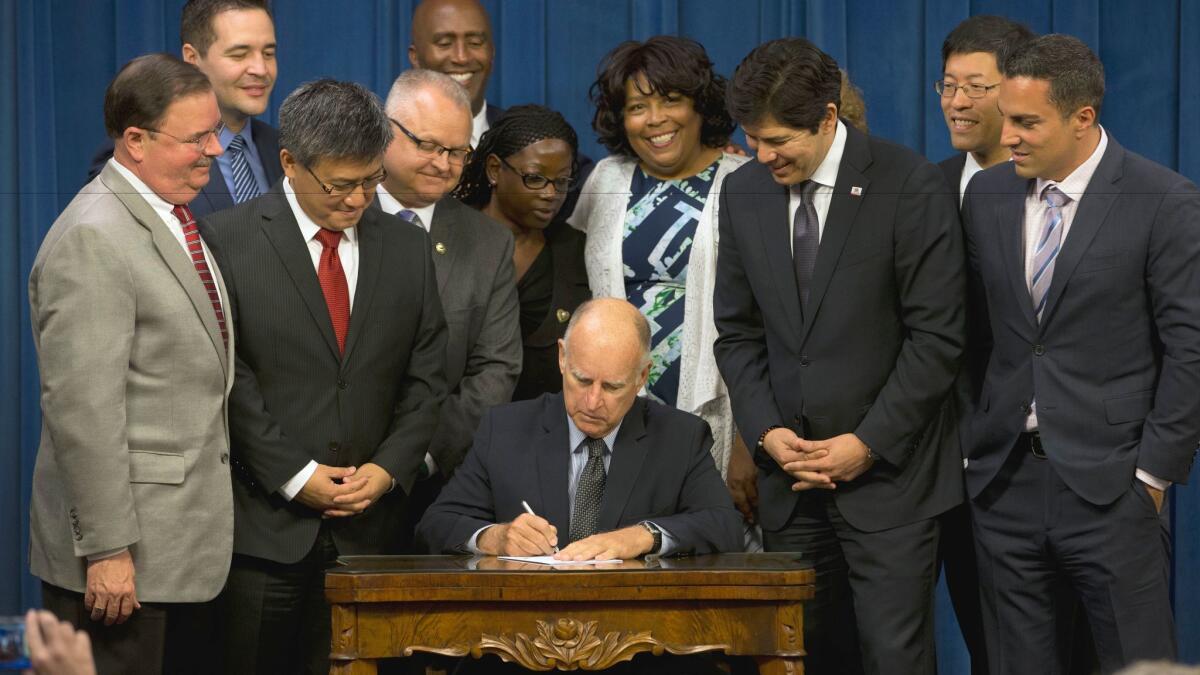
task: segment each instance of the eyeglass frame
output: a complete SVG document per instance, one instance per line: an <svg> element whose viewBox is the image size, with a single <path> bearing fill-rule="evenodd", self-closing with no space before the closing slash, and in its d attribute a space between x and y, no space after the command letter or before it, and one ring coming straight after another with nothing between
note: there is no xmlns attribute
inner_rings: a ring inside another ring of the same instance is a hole
<svg viewBox="0 0 1200 675"><path fill-rule="evenodd" d="M318 183L321 188L327 195L340 197L344 199L354 193L357 188L362 187L364 194L372 192L387 178L387 169L382 166L379 173L368 177L360 181L355 182L348 186L336 186L331 184L327 184L313 172L309 166L303 165L305 169Z"/></svg>
<svg viewBox="0 0 1200 675"><path fill-rule="evenodd" d="M210 135L214 138L219 138L221 132L225 129L226 125L222 120L214 128L202 133L193 139L184 139L162 130L148 127L139 127L144 131L166 135L181 144L192 145L200 152L203 152Z"/></svg>
<svg viewBox="0 0 1200 675"><path fill-rule="evenodd" d="M502 157L496 155L502 164L514 173L521 177L522 183L527 189L534 190L542 190L548 185L553 185L558 194L565 194L576 184L576 178L573 172L571 176L554 179L553 180L541 174L533 174L525 173L515 167ZM531 185L529 180L542 181L542 185ZM565 185L560 186L560 183L565 183Z"/></svg>
<svg viewBox="0 0 1200 675"><path fill-rule="evenodd" d="M973 100L978 100L984 98L993 89L1000 86L1000 82L990 85L985 85L978 83L970 83L960 84L947 82L944 80L938 80L933 83L935 92L942 98L954 98L958 90L962 90L967 97ZM977 95L972 95L967 87L972 87L982 89L982 92ZM948 95L943 92L948 89L952 92Z"/></svg>
<svg viewBox="0 0 1200 675"><path fill-rule="evenodd" d="M471 159L474 153L474 149L468 145L466 148L450 148L434 141L419 138L394 118L388 117L389 121L398 127L416 146L417 151L432 158L436 158L442 154L446 154L448 162L458 165L466 165ZM454 153L461 153L461 158L456 160ZM432 146L423 148L422 146Z"/></svg>

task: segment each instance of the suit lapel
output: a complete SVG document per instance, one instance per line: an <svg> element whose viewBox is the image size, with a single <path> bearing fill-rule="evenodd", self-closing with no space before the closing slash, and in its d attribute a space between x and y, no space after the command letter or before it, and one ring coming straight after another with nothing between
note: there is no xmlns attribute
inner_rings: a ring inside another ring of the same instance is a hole
<svg viewBox="0 0 1200 675"><path fill-rule="evenodd" d="M609 469L607 475L598 523L598 532L605 532L616 528L641 471L648 449L642 441L646 435L645 418L647 410L644 400L639 397L625 417L614 443Z"/></svg>
<svg viewBox="0 0 1200 675"><path fill-rule="evenodd" d="M261 226L295 285L334 358L341 359L327 306L306 243L301 235L298 224L285 196L278 192L272 192L264 202Z"/></svg>
<svg viewBox="0 0 1200 675"><path fill-rule="evenodd" d="M206 186L202 189L202 193L208 198L211 209L211 213L234 206L234 202L232 196L229 192L218 162L214 158L209 168L209 180Z"/></svg>
<svg viewBox="0 0 1200 675"><path fill-rule="evenodd" d="M791 233L788 218L788 191L774 182L765 166L757 165L756 170L762 192L754 195L754 202L757 206L755 217L762 240L764 255L766 259L779 296L780 303L792 327L792 334L797 335L801 333L803 322L791 249Z"/></svg>
<svg viewBox="0 0 1200 675"><path fill-rule="evenodd" d="M343 364L348 363L358 339L365 329L370 313L374 292L378 284L383 254L384 225L378 221L379 213L367 209L363 214L355 229L358 237L358 273L344 353L342 359Z"/></svg>
<svg viewBox="0 0 1200 675"><path fill-rule="evenodd" d="M869 180L863 173L872 162L866 136L846 124L847 135L846 143L821 236L810 289L809 301L805 313L801 344L806 340L814 325L823 299L831 281L834 271L865 195L870 195ZM859 196L850 193L852 187L861 188Z"/></svg>
<svg viewBox="0 0 1200 675"><path fill-rule="evenodd" d="M1037 322L1030 293L1026 282L1025 271L1024 226L1026 198L1031 180L1021 178L1013 172L1008 187L997 202L995 226L999 234L1000 253L1015 299L1028 328L1036 330Z"/></svg>
<svg viewBox="0 0 1200 675"><path fill-rule="evenodd" d="M147 201L137 194L133 186L128 183L114 167L106 165L101 174L102 181L126 207L138 222L150 232L153 244L169 269L183 288L210 338L224 372L228 375L228 359L227 348L222 338L212 303L195 267L193 262L173 234ZM228 299L227 291L220 285L222 298Z"/></svg>
<svg viewBox="0 0 1200 675"><path fill-rule="evenodd" d="M1109 136L1108 146L1082 197L1061 250L1055 261L1055 267L1043 315L1042 328L1048 324L1072 274L1103 224L1108 212L1120 193L1119 181L1122 174L1121 169L1124 158L1124 150Z"/></svg>
<svg viewBox="0 0 1200 675"><path fill-rule="evenodd" d="M562 393L544 397L541 425L543 433L534 440L534 453L541 499L539 514L555 526L560 534L560 545L565 545L570 524L570 514L568 502L569 462L571 450Z"/></svg>
<svg viewBox="0 0 1200 675"><path fill-rule="evenodd" d="M452 227L449 222L453 217L453 210L455 206L451 197L446 197L438 202L434 210L430 227L430 235L434 249L432 253L438 289L441 296L445 297L447 281L453 277L450 273L457 259L458 247L460 242L456 241L456 227ZM439 253L438 248L440 244L442 248Z"/></svg>
<svg viewBox="0 0 1200 675"><path fill-rule="evenodd" d="M250 122L253 127L253 134L254 142L258 152L268 186L272 186L283 176L279 158L279 150L276 131L264 122L255 119Z"/></svg>

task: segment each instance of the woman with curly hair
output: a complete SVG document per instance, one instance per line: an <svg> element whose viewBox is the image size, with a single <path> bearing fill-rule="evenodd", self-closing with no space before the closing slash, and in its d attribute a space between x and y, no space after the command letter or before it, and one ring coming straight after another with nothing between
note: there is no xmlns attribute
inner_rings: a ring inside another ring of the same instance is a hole
<svg viewBox="0 0 1200 675"><path fill-rule="evenodd" d="M537 104L510 107L482 137L453 195L509 227L515 238L514 259L523 346L523 365L513 399L522 400L561 390L562 381L557 362L557 343L575 309L590 296L583 257L584 235L562 224L551 224L566 198L577 168L578 142L574 130L559 113Z"/></svg>
<svg viewBox="0 0 1200 675"><path fill-rule="evenodd" d="M735 126L724 107L725 79L716 74L702 45L690 39L659 35L646 41L621 43L601 61L591 95L596 108L592 126L612 155L598 163L585 184L569 223L588 234L585 252L592 295L624 297L642 310L652 326L652 366L645 393L657 400L704 417L714 433L713 456L745 517L752 517L755 471L749 452L735 437L728 393L715 365L712 346L716 336L712 305L717 245L717 201L723 177L748 159L722 152Z"/></svg>

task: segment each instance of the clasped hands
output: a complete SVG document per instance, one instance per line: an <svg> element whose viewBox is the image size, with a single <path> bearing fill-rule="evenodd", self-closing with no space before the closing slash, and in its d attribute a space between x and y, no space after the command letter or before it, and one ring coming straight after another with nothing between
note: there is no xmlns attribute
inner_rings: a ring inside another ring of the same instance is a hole
<svg viewBox="0 0 1200 675"><path fill-rule="evenodd" d="M556 553L555 548L558 544L557 529L541 516L524 513L510 522L491 526L481 532L475 546L483 553L489 555L524 556L553 555L557 560L572 561L623 559L634 559L647 553L653 548L654 538L643 526L637 525L590 536L572 543Z"/></svg>
<svg viewBox="0 0 1200 675"><path fill-rule="evenodd" d="M345 517L355 515L362 512L392 488L392 477L386 470L374 463L366 463L358 467L340 467L319 465L295 498L300 503L322 513L323 518Z"/></svg>
<svg viewBox="0 0 1200 675"><path fill-rule="evenodd" d="M763 440L763 448L796 482L792 486L793 491L813 489L836 489L837 484L854 480L874 464L867 447L854 433L843 434L824 440L808 440L800 438L790 429L782 427L772 430Z"/></svg>

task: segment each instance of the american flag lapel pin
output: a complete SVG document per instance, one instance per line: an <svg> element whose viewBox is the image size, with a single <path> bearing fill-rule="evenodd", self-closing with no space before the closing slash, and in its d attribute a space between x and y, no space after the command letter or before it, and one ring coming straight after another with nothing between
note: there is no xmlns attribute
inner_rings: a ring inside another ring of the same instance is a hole
<svg viewBox="0 0 1200 675"><path fill-rule="evenodd" d="M860 196L864 193L862 187L858 186L852 186L849 193L853 196Z"/></svg>

